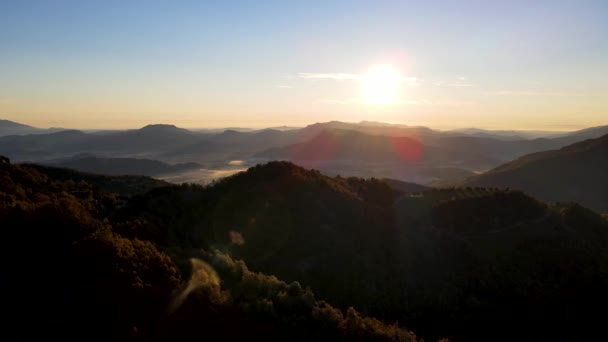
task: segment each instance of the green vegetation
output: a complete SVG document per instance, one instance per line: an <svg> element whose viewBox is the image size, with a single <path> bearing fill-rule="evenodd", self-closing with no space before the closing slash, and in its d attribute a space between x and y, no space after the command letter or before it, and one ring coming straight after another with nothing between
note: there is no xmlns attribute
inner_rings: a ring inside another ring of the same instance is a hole
<svg viewBox="0 0 608 342"><path fill-rule="evenodd" d="M8 243L4 249L3 290L11 294L9 306L16 323L36 324L50 336L163 339L194 338L249 338L257 336L280 340L416 340L410 329L429 341L445 337L455 340L584 340L603 335L600 312L608 303L608 223L604 217L574 203L548 205L517 191L475 187L402 192L377 179L330 177L282 161L259 165L205 187L189 184L159 187L126 199L81 181L60 180L26 165L13 165L3 160L0 164L0 217Z"/></svg>

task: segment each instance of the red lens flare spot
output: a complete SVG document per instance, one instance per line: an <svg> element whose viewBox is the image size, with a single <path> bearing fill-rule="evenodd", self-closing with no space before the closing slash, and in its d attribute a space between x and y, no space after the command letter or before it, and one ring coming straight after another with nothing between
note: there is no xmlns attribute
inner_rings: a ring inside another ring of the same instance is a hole
<svg viewBox="0 0 608 342"><path fill-rule="evenodd" d="M410 162L415 162L420 160L422 155L422 143L418 140L405 137L392 137L391 142L395 151L402 160Z"/></svg>

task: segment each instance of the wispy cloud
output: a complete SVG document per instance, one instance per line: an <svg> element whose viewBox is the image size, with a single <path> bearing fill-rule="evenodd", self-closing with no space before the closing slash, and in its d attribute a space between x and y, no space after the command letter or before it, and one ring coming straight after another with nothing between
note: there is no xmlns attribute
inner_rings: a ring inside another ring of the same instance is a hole
<svg viewBox="0 0 608 342"><path fill-rule="evenodd" d="M357 74L343 73L298 73L298 77L305 79L327 79L340 81L347 80L357 80L361 78L361 75Z"/></svg>
<svg viewBox="0 0 608 342"><path fill-rule="evenodd" d="M461 82L464 81L464 78L459 78L460 81L456 82L439 81L437 82L431 83L435 86L442 87L474 87L475 85L476 84L465 82Z"/></svg>
<svg viewBox="0 0 608 342"><path fill-rule="evenodd" d="M576 97L585 96L598 96L595 94L588 94L557 92L550 92L530 90L500 90L487 92L485 93L491 95L504 96L555 96L559 97L564 96L572 96Z"/></svg>
<svg viewBox="0 0 608 342"><path fill-rule="evenodd" d="M403 76L399 79L404 85L411 86L420 86L424 85L440 87L475 87L477 84L472 83L462 76L454 80L445 81L447 80L430 81L426 82L421 78L410 76ZM302 72L297 74L297 78L312 80L322 80L345 81L356 81L363 80L366 76L365 74L349 73L320 73Z"/></svg>
<svg viewBox="0 0 608 342"><path fill-rule="evenodd" d="M358 104L363 102L360 99L356 98L351 98L349 99L326 99L319 101L323 103L342 105L345 105Z"/></svg>
<svg viewBox="0 0 608 342"><path fill-rule="evenodd" d="M304 79L322 79L340 81L354 81L361 80L365 78L365 74L347 73L306 73L302 72L298 73L298 77ZM415 77L404 76L399 79L409 86L416 86L420 84L419 79Z"/></svg>
<svg viewBox="0 0 608 342"><path fill-rule="evenodd" d="M343 105L353 105L366 104L366 101L360 98L351 98L347 99L327 99L321 100L321 102L330 104ZM430 106L435 104L432 101L425 99L414 100L408 99L398 99L393 102L389 104L394 105L413 105Z"/></svg>
<svg viewBox="0 0 608 342"><path fill-rule="evenodd" d="M409 86L418 86L422 83L421 82L418 78L414 77L402 77L402 81L403 81Z"/></svg>

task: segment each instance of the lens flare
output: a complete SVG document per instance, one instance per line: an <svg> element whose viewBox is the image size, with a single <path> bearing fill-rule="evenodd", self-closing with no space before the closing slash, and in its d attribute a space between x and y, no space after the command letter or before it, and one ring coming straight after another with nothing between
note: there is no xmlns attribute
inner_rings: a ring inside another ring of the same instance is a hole
<svg viewBox="0 0 608 342"><path fill-rule="evenodd" d="M366 103L373 105L390 105L398 103L402 92L403 77L398 69L391 65L385 64L376 65L369 69L367 73L361 78L361 91Z"/></svg>

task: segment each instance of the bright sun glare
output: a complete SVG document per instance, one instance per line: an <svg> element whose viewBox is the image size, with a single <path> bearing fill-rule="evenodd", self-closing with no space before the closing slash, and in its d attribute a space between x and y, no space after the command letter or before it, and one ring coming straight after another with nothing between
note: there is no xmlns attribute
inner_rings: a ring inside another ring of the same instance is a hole
<svg viewBox="0 0 608 342"><path fill-rule="evenodd" d="M372 66L362 78L361 85L362 94L367 104L378 105L389 105L398 103L401 95L403 78L400 73L400 71L393 66L386 64Z"/></svg>

